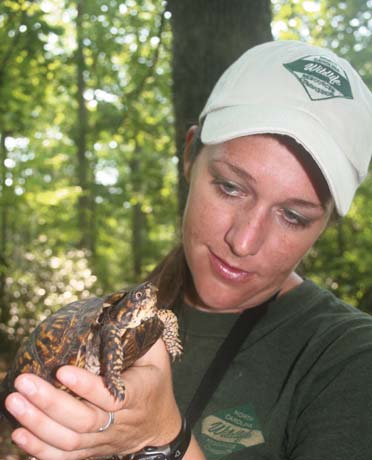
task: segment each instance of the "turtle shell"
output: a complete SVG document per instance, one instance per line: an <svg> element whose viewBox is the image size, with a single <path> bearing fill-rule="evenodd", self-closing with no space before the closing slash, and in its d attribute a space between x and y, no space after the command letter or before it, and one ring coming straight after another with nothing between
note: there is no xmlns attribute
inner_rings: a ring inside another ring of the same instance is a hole
<svg viewBox="0 0 372 460"><path fill-rule="evenodd" d="M87 300L74 302L62 308L39 324L19 349L11 367L1 385L0 392L1 412L14 424L13 419L4 407L4 401L7 395L14 390L14 379L21 373L34 373L60 388L65 389L54 376L58 368L67 364L85 368L98 375L103 375L105 384L114 396L123 399L125 389L120 373L132 364L149 349L162 334L164 329L164 322L157 316L158 310L156 304L156 288L150 283L144 283L128 291L122 290L101 298L92 298Z"/></svg>

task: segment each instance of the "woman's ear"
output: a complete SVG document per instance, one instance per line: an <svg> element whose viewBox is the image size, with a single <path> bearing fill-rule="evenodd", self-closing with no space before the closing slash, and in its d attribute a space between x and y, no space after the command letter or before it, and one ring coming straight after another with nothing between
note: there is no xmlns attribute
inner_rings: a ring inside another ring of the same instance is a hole
<svg viewBox="0 0 372 460"><path fill-rule="evenodd" d="M197 125L192 125L188 130L186 134L184 150L183 155L183 166L184 176L187 182L189 182L192 167L191 148L195 135L195 133L198 127Z"/></svg>

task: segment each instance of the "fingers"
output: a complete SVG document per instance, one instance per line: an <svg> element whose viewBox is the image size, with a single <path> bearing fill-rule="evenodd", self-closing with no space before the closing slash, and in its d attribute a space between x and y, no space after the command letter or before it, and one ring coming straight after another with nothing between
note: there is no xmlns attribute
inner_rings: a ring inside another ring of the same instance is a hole
<svg viewBox="0 0 372 460"><path fill-rule="evenodd" d="M122 375L127 389L124 402L117 401L106 388L102 378L82 369L72 366L64 366L57 371L57 379L82 399L59 389L35 375L25 374L18 376L15 382L16 393L10 394L6 400L6 406L10 413L15 416L23 427L13 431L12 440L29 454L40 460L77 460L108 455L119 452L134 452L144 445L163 445L178 434L180 423L180 416L172 390L170 360L163 342L159 340L145 355ZM102 433L97 431L107 423L109 410L115 413L115 423Z"/></svg>
<svg viewBox="0 0 372 460"><path fill-rule="evenodd" d="M57 447L62 447L61 441L63 438L70 439L73 444L76 442L75 440L77 433L59 424L48 417L19 393L12 393L7 399L7 406L14 416L17 416L19 420L25 428L31 429L35 435L41 439L48 433L48 438L49 442Z"/></svg>
<svg viewBox="0 0 372 460"><path fill-rule="evenodd" d="M58 460L58 458L62 459L63 458L60 454L57 449L53 448L54 447L44 445L39 439L29 432L23 428L19 428L12 433L12 441L19 447L25 450L29 455L39 459L39 460L43 460L47 458L46 455L50 455L50 459ZM75 460L78 458L75 455ZM67 460L66 456L63 457Z"/></svg>
<svg viewBox="0 0 372 460"><path fill-rule="evenodd" d="M6 400L6 407L19 421L24 426L12 432L12 440L21 448L31 455L40 460L74 460L85 459L94 455L100 455L110 451L115 445L115 430L110 426L106 431L98 432L99 428L107 423L108 414L103 410L76 400L73 396L55 388L33 375L25 374L16 379L17 390L25 389L31 400L19 392L10 394ZM77 426L80 431L75 431L71 426ZM50 417L46 412L51 412L54 418ZM85 432L83 432L82 426L85 426ZM69 418L66 414L70 414Z"/></svg>
<svg viewBox="0 0 372 460"><path fill-rule="evenodd" d="M71 449L68 444L64 450L59 449L44 442L24 428L19 428L12 433L12 441L32 457L39 460L80 460L90 458L104 454L104 452L110 452L108 445L103 445L98 451L96 447L90 448L74 449L71 441L67 440L66 441L71 444Z"/></svg>
<svg viewBox="0 0 372 460"><path fill-rule="evenodd" d="M115 412L123 408L124 402L116 399L110 393L106 387L102 378L93 374L90 372L74 366L62 366L57 372L57 377L59 381L65 385L80 397L99 407L107 412L111 411Z"/></svg>
<svg viewBox="0 0 372 460"><path fill-rule="evenodd" d="M31 412L32 415L43 413L58 424L62 426L78 433L95 432L98 428L104 424L107 417L106 411L99 409L76 398L70 394L55 387L37 376L30 374L24 374L17 377L15 381L15 387L20 394L14 394L8 397L6 402L7 408L19 421L24 426L30 426L34 431L36 427L29 424L29 416Z"/></svg>

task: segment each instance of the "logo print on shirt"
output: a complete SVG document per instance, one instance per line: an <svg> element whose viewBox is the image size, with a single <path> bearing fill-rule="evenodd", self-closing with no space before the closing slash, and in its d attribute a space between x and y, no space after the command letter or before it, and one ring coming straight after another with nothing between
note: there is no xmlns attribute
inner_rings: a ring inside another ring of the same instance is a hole
<svg viewBox="0 0 372 460"><path fill-rule="evenodd" d="M264 439L262 432L259 428L258 423L253 410L248 404L240 407L224 410L215 414L209 415L202 420L201 432L202 436L201 442L208 459L212 459L216 460L236 451L252 446L263 443Z"/></svg>
<svg viewBox="0 0 372 460"><path fill-rule="evenodd" d="M285 68L289 70L301 83L312 101L336 98L340 98L353 99L353 95L348 77L345 71L338 65L329 58L322 56L307 56L288 63L283 64Z"/></svg>

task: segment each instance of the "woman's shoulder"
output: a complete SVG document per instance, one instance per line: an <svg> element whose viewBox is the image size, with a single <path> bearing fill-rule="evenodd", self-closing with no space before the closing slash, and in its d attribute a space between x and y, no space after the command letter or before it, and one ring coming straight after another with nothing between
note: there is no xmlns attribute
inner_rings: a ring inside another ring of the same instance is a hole
<svg viewBox="0 0 372 460"><path fill-rule="evenodd" d="M372 351L372 316L358 309L339 298L330 291L320 287L311 281L307 280L284 301L291 308L287 323L283 328L282 335L288 335L290 340L295 341L301 345L306 357L319 366L323 364L327 367L353 360L356 356L363 361L363 355L369 362Z"/></svg>
<svg viewBox="0 0 372 460"><path fill-rule="evenodd" d="M309 279L305 279L300 285L277 300L275 308L279 309L287 310L289 315L300 315L302 322L307 316L309 320L316 320L317 326L325 325L329 324L332 325L345 322L361 321L372 326L372 315L362 311L341 299L329 290L319 286Z"/></svg>

